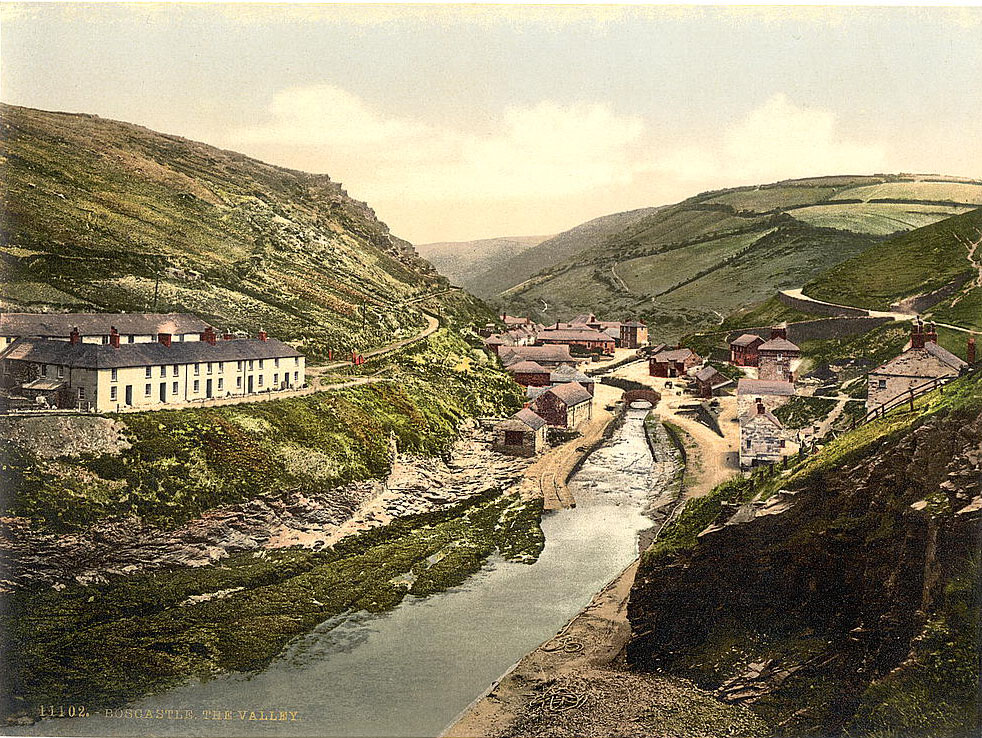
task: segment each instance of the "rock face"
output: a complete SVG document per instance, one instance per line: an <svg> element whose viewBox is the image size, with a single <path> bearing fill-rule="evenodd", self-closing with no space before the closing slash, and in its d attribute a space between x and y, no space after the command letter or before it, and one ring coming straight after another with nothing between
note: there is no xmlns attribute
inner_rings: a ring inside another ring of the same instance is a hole
<svg viewBox="0 0 982 738"><path fill-rule="evenodd" d="M958 580L975 577L982 519L980 468L982 461L982 415L960 411L930 417L901 435L883 438L861 452L845 456L839 467L815 474L799 490L781 491L764 502L726 509L690 549L642 563L628 606L633 635L627 650L628 663L641 670L667 669L684 673L730 702L751 703L784 734L835 734L850 726L858 712L873 714L887 697L870 692L905 671L920 668L934 656L912 657L930 630L952 616L951 592ZM931 724L937 732L920 734L945 735L979 720L972 689L967 690L960 705L952 694L932 695L928 698L951 700L951 711ZM969 594L958 615L978 624L978 597ZM978 673L975 631L959 634L968 640L969 675L973 658ZM942 673L937 690L951 692ZM953 657L949 672L955 673L961 655ZM911 722L897 726L911 733Z"/></svg>
<svg viewBox="0 0 982 738"><path fill-rule="evenodd" d="M123 424L109 418L98 416L81 416L62 415L58 416L19 417L0 417L0 437L9 440L35 456L44 459L63 457L73 458L86 454L95 455L116 454L132 445L126 436L126 428Z"/></svg>

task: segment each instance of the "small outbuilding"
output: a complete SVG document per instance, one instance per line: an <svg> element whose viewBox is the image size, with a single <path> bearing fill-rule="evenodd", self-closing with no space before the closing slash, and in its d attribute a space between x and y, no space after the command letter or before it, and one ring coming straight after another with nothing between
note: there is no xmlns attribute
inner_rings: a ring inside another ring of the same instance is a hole
<svg viewBox="0 0 982 738"><path fill-rule="evenodd" d="M707 365L696 372L693 376L698 394L701 398L712 398L716 390L728 384L731 381L713 366Z"/></svg>
<svg viewBox="0 0 982 738"><path fill-rule="evenodd" d="M662 350L649 357L649 375L664 378L682 377L687 375L689 371L701 363L702 359L691 349L680 347Z"/></svg>
<svg viewBox="0 0 982 738"><path fill-rule="evenodd" d="M546 443L547 423L544 419L528 408L524 408L495 426L493 448L499 452L522 456L532 456L537 454L545 448Z"/></svg>
<svg viewBox="0 0 982 738"><path fill-rule="evenodd" d="M533 411L545 419L547 423L551 426L572 430L592 418L592 397L585 387L576 382L565 383L550 388L534 399L532 406Z"/></svg>

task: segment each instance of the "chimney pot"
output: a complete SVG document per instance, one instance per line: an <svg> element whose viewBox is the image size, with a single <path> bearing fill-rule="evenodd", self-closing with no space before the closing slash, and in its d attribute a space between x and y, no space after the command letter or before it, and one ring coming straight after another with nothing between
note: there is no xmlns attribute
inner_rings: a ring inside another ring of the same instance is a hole
<svg viewBox="0 0 982 738"><path fill-rule="evenodd" d="M81 337L77 326L72 329L70 336L70 344L79 344L81 341Z"/></svg>
<svg viewBox="0 0 982 738"><path fill-rule="evenodd" d="M109 338L110 345L115 348L120 348L120 336L115 326L111 326Z"/></svg>
<svg viewBox="0 0 982 738"><path fill-rule="evenodd" d="M172 334L168 333L158 333L158 339L159 343L167 347L171 346L172 342Z"/></svg>
<svg viewBox="0 0 982 738"><path fill-rule="evenodd" d="M263 341L263 342L267 341L268 337L267 332L263 330L259 331L258 336L259 340Z"/></svg>
<svg viewBox="0 0 982 738"><path fill-rule="evenodd" d="M208 343L211 345L215 345L217 339L217 335L215 332L213 327L209 326L200 335L200 340Z"/></svg>
<svg viewBox="0 0 982 738"><path fill-rule="evenodd" d="M976 339L973 337L969 337L967 343L967 363L973 366L976 362Z"/></svg>
<svg viewBox="0 0 982 738"><path fill-rule="evenodd" d="M919 318L912 326L911 333L911 348L924 348L925 336L923 332L923 327Z"/></svg>

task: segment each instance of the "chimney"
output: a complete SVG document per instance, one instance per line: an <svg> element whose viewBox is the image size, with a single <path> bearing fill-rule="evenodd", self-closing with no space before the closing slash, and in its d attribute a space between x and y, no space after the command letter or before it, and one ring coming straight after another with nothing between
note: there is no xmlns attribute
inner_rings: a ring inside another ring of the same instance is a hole
<svg viewBox="0 0 982 738"><path fill-rule="evenodd" d="M936 327L933 321L928 324L928 329L925 335L925 342L937 343L938 337Z"/></svg>
<svg viewBox="0 0 982 738"><path fill-rule="evenodd" d="M70 343L74 345L81 343L81 338L79 330L77 326L72 328L70 335Z"/></svg>
<svg viewBox="0 0 982 738"><path fill-rule="evenodd" d="M234 334L230 333L224 333L222 337L222 340L231 340L235 338Z"/></svg>
<svg viewBox="0 0 982 738"><path fill-rule="evenodd" d="M109 342L112 347L118 349L120 346L120 336L115 326L111 326L109 337Z"/></svg>
<svg viewBox="0 0 982 738"><path fill-rule="evenodd" d="M761 415L765 414L766 410L761 398L756 398L756 405L757 415Z"/></svg>
<svg viewBox="0 0 982 738"><path fill-rule="evenodd" d="M213 327L209 326L200 335L200 340L208 343L212 345L215 345L217 338L216 334Z"/></svg>
<svg viewBox="0 0 982 738"><path fill-rule="evenodd" d="M158 333L158 342L163 345L167 347L171 346L172 340L172 333Z"/></svg>
<svg viewBox="0 0 982 738"><path fill-rule="evenodd" d="M976 362L976 339L973 337L969 337L967 343L967 363L970 365L974 365Z"/></svg>
<svg viewBox="0 0 982 738"><path fill-rule="evenodd" d="M925 339L923 331L923 326L919 318L912 324L911 335L911 349L917 349L924 348Z"/></svg>
<svg viewBox="0 0 982 738"><path fill-rule="evenodd" d="M772 327L771 332L771 339L775 339L779 338L783 339L787 339L787 330L785 325L780 325Z"/></svg>
<svg viewBox="0 0 982 738"><path fill-rule="evenodd" d="M263 342L267 341L268 337L267 332L261 329L258 333L258 339Z"/></svg>

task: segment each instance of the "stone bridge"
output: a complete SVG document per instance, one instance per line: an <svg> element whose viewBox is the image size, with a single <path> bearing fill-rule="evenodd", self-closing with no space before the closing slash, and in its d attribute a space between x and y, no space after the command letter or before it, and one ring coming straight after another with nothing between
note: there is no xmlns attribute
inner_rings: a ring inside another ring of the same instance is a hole
<svg viewBox="0 0 982 738"><path fill-rule="evenodd" d="M650 389L633 389L624 392L623 397L624 402L629 405L635 401L642 400L649 402L654 407L660 399L660 395L657 391Z"/></svg>

